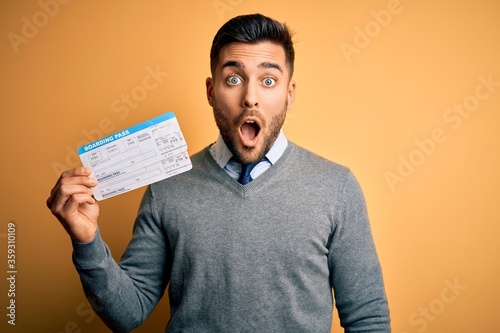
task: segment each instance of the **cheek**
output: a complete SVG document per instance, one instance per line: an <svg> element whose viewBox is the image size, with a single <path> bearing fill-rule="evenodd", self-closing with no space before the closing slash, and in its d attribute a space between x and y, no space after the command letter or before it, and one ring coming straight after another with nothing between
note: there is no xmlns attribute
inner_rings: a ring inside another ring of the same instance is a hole
<svg viewBox="0 0 500 333"><path fill-rule="evenodd" d="M265 101L267 108L273 112L274 113L278 113L282 111L285 106L286 108L287 99L288 95L286 93L280 92L278 93L270 94L266 97Z"/></svg>
<svg viewBox="0 0 500 333"><path fill-rule="evenodd" d="M279 88L275 89L273 89L268 92L267 91L262 94L262 99L267 102L266 103L274 105L281 105L287 100L288 96L288 92L285 88L280 86Z"/></svg>
<svg viewBox="0 0 500 333"><path fill-rule="evenodd" d="M240 97L236 89L232 90L219 89L214 95L214 99L218 106L225 109L225 110L229 110L237 108L240 104L240 100L239 97Z"/></svg>

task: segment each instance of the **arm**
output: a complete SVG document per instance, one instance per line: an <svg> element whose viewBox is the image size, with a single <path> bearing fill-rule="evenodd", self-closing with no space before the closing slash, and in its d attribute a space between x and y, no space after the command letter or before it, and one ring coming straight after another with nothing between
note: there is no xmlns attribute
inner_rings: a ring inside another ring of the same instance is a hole
<svg viewBox="0 0 500 333"><path fill-rule="evenodd" d="M133 236L119 264L114 261L108 248L102 240L98 232L95 239L89 243L73 243L74 249L73 259L85 292L94 309L101 319L115 332L128 332L142 323L152 311L162 296L169 278L169 272L166 268L168 245L165 240L161 226L154 217L151 205L151 193L149 189L145 193L134 227Z"/></svg>
<svg viewBox="0 0 500 333"><path fill-rule="evenodd" d="M73 259L80 276L84 290L95 311L114 332L127 332L139 325L147 317L163 294L168 278L164 267L167 248L161 229L150 208L149 190L144 197L134 228L134 234L119 266L113 259L108 248L101 238L97 225L97 218L99 214L99 208L90 188L98 183L90 177L91 169L79 167L63 173L52 190L47 202L48 206L61 223L72 239L74 251Z"/></svg>
<svg viewBox="0 0 500 333"><path fill-rule="evenodd" d="M354 176L349 173L341 193L342 208L335 214L335 226L330 245L329 260L331 275L331 283L333 288L341 323L347 333L361 332L380 333L390 332L390 322L389 311L383 281L381 269L374 244L369 224L364 196Z"/></svg>

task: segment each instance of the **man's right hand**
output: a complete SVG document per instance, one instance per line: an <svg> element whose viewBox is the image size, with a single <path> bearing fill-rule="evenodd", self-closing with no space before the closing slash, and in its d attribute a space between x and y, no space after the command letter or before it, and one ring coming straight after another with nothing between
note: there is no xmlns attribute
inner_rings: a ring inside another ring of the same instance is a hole
<svg viewBox="0 0 500 333"><path fill-rule="evenodd" d="M92 241L94 238L97 227L97 221L99 213L99 207L97 202L93 196L91 188L97 186L97 181L89 177L91 173L90 169L86 167L79 167L63 172L51 192L49 197L46 202L47 206L60 222L74 242L86 243Z"/></svg>

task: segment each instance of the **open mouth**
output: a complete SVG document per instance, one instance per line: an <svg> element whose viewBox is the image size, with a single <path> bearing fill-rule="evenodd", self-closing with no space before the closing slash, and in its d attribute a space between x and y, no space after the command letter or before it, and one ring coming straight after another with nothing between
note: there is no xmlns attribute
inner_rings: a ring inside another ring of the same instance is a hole
<svg viewBox="0 0 500 333"><path fill-rule="evenodd" d="M253 146L256 144L258 135L260 131L260 126L258 122L252 119L247 119L243 121L243 122L240 126L240 134L242 141L245 146Z"/></svg>

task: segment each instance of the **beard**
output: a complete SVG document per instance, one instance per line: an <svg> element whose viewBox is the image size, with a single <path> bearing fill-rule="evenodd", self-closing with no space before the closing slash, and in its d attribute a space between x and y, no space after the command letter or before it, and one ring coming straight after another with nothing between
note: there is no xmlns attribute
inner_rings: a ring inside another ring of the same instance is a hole
<svg viewBox="0 0 500 333"><path fill-rule="evenodd" d="M245 109L235 119L230 119L224 109L217 104L219 103L214 103L213 110L215 121L225 143L228 148L237 162L246 164L251 163L256 163L262 159L271 148L279 134L286 117L288 100L286 100L280 112L273 116L269 124L265 120L258 111ZM254 147L246 147L241 144L239 136L239 127L243 119L243 118L250 116L258 118L261 126L258 135L262 137L259 140L259 144Z"/></svg>

